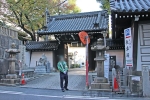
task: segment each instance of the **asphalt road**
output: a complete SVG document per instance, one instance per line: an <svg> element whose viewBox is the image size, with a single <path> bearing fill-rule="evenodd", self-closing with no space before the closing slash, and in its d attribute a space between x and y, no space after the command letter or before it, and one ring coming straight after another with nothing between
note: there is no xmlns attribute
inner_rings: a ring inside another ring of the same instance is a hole
<svg viewBox="0 0 150 100"><path fill-rule="evenodd" d="M105 100L103 99L108 100L109 100L109 99L105 97L106 98L102 97L100 98L94 98L96 99L92 98L79 97L75 96L77 97L71 97L67 96L69 97L56 96L42 95L30 94L32 95L22 94L16 94L2 93L4 94L0 94L0 99L3 100L71 100L69 99L74 100L102 100L100 99ZM113 100L115 100L114 98Z"/></svg>
<svg viewBox="0 0 150 100"><path fill-rule="evenodd" d="M130 100L150 100L148 97L148 99L144 98L117 98L111 99L108 97L94 97L86 96L82 96L82 91L70 91L62 92L59 90L54 90L42 89L38 89L26 88L12 87L0 86L0 100L125 100L123 99Z"/></svg>

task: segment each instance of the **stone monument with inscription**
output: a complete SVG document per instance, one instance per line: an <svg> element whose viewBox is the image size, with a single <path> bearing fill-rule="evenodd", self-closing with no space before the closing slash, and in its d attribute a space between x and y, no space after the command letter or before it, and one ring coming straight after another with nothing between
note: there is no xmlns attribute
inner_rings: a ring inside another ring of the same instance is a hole
<svg viewBox="0 0 150 100"><path fill-rule="evenodd" d="M8 74L6 75L6 79L1 79L1 82L7 84L15 84L20 82L20 80L21 79L17 78L15 67L16 67L16 60L17 62L16 55L17 53L21 53L20 52L17 48L16 50L16 45L17 44L13 43L11 44L11 48L9 49L4 50L8 53L9 53L9 58L8 59L9 65Z"/></svg>
<svg viewBox="0 0 150 100"><path fill-rule="evenodd" d="M142 78L143 92L143 96L146 97L150 97L150 92L149 91L150 89L149 84L150 86L149 73L149 66L145 65L143 65L142 68Z"/></svg>
<svg viewBox="0 0 150 100"><path fill-rule="evenodd" d="M19 45L19 49L20 51L19 55L19 59L21 62L22 69L26 69L24 68L27 67L25 63L25 58L26 46L22 45Z"/></svg>
<svg viewBox="0 0 150 100"><path fill-rule="evenodd" d="M96 69L97 73L97 77L95 79L94 77L94 82L91 83L91 89L97 89L105 91L106 90L107 91L111 91L110 87L110 83L108 83L108 79L104 77L104 60L106 60L105 55L105 51L109 49L109 47L105 46L104 45L104 40L100 38L100 39L97 40L97 45L90 48L94 51L96 51L96 58L94 59L96 62L97 67L96 65L96 67L97 71Z"/></svg>

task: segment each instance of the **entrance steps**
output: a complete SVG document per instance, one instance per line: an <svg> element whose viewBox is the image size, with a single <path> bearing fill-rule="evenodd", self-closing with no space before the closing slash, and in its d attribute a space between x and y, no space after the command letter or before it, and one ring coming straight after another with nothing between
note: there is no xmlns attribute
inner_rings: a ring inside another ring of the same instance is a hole
<svg viewBox="0 0 150 100"><path fill-rule="evenodd" d="M46 68L46 66L37 66L36 65L35 70L34 72L38 74L42 74L47 73Z"/></svg>
<svg viewBox="0 0 150 100"><path fill-rule="evenodd" d="M112 89L89 89L89 91L94 91L107 92L112 92Z"/></svg>

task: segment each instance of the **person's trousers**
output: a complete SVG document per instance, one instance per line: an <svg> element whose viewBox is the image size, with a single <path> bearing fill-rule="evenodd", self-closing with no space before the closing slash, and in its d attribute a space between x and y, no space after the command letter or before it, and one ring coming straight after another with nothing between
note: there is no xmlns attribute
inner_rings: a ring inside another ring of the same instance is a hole
<svg viewBox="0 0 150 100"><path fill-rule="evenodd" d="M67 88L68 86L68 73L64 74L65 73L60 72L60 85L61 89ZM63 84L64 82L65 80L65 84Z"/></svg>

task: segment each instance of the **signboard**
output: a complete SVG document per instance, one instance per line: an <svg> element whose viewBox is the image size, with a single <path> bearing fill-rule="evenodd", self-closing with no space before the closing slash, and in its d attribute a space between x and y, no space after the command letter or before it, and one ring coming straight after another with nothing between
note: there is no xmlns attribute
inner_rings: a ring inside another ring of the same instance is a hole
<svg viewBox="0 0 150 100"><path fill-rule="evenodd" d="M140 81L141 77L140 79L140 76L133 76L131 79L131 80Z"/></svg>
<svg viewBox="0 0 150 100"><path fill-rule="evenodd" d="M125 62L126 66L131 67L133 67L133 46L132 41L131 28L128 28L124 30L125 42L125 56L126 64Z"/></svg>
<svg viewBox="0 0 150 100"><path fill-rule="evenodd" d="M109 77L109 54L105 54L106 61L105 59L104 64L104 77L108 79Z"/></svg>

